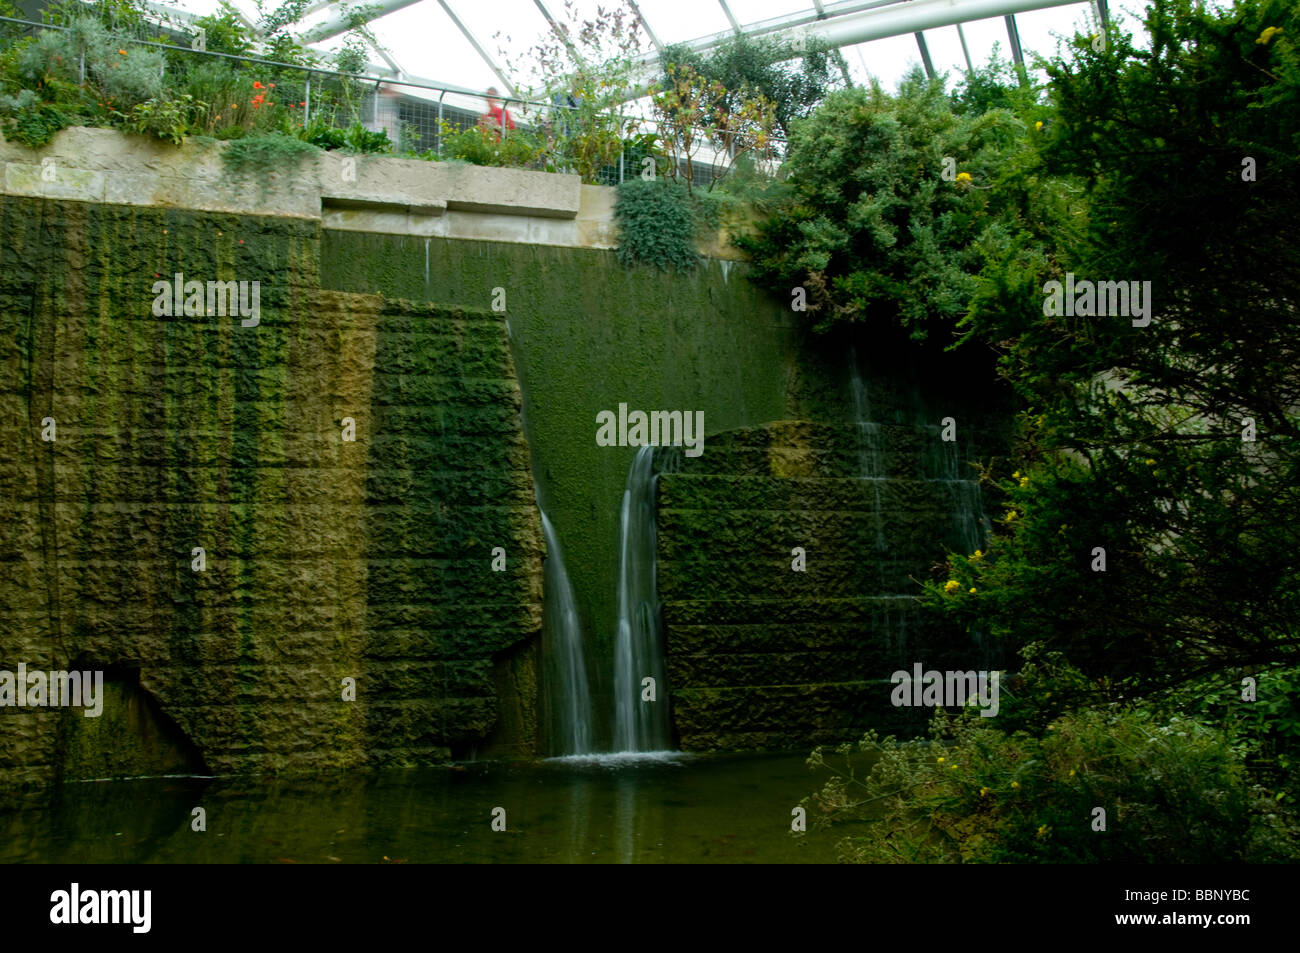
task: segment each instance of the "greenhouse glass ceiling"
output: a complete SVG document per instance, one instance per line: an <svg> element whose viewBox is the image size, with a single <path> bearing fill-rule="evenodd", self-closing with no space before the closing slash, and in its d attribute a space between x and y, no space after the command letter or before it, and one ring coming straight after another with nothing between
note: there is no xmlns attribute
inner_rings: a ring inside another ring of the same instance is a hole
<svg viewBox="0 0 1300 953"><path fill-rule="evenodd" d="M1096 34L1098 21L1112 20L1144 42L1141 14L1145 4L1132 0L1091 0L1085 3L1056 0L711 0L439 0L388 0L362 5L317 0L308 4L295 32L321 53L339 50L351 25L366 17L368 73L461 91L481 91L494 86L509 95L527 96L540 80L531 50L548 35L551 23L576 23L622 9L635 19L649 69L663 47L684 42L703 49L738 33L797 41L800 35L816 37L840 49L839 66L854 85L877 81L891 90L910 69L920 66L955 83L969 66L984 66L996 47L1003 59L1022 58L1032 74L1034 54L1051 56L1061 41L1077 33ZM153 6L160 12L171 11L179 22L218 11L220 0L182 0ZM265 1L261 10L252 0L226 0L251 24L257 25L277 4ZM440 93L407 86L402 93L438 98Z"/></svg>

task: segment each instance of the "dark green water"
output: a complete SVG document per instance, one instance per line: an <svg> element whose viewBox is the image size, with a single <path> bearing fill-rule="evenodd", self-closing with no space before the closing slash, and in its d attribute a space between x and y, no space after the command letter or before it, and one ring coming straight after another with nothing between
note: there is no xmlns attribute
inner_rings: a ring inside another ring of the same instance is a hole
<svg viewBox="0 0 1300 953"><path fill-rule="evenodd" d="M671 760L617 764L561 761L522 764L479 762L448 769L362 773L323 780L158 779L77 783L0 808L0 862L59 863L483 863L832 863L835 832L791 833L791 808L820 786L821 775L806 768L803 754L771 755L673 756ZM191 831L191 810L200 806L206 810L207 832ZM493 808L506 808L506 831L492 830Z"/></svg>

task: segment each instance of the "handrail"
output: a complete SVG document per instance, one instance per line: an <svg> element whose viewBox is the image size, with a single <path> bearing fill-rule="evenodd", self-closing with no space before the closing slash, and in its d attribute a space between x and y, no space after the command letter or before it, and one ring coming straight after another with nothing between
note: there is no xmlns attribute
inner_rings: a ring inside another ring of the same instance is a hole
<svg viewBox="0 0 1300 953"><path fill-rule="evenodd" d="M445 99L448 93L475 99L484 99L484 91L449 84L341 71L322 66L288 63L251 56L227 53L123 36L121 42L191 54L220 58L284 70L295 70L306 74L305 80L309 85L312 75L334 76L356 81L365 85L374 84L377 91L381 83L391 87L406 87L440 93L436 101L440 121L443 114ZM535 107L541 110L568 110L577 112L579 107L557 102L502 95L496 97L504 103ZM13 23L42 30L69 31L69 27L0 15L0 21ZM641 114L610 110L604 110L600 115L621 120L634 119L658 128L658 123L651 117ZM786 140L771 135L767 140L778 149L786 144ZM694 127L700 132L706 133L705 141L719 130L702 127ZM701 156L690 160L717 167L717 163ZM439 152L442 143L439 136Z"/></svg>

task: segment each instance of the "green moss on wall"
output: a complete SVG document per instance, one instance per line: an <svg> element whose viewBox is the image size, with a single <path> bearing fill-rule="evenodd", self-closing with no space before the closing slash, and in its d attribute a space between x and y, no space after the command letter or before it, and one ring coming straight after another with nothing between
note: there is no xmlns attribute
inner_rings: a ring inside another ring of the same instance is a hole
<svg viewBox="0 0 1300 953"><path fill-rule="evenodd" d="M0 412L13 452L0 461L3 517L12 530L0 544L0 667L111 667L130 674L217 772L437 761L497 733L500 710L498 671L538 634L540 623L540 535L504 319L485 311L447 310L366 296L320 293L317 223L8 197L0 200ZM6 781L39 781L100 764L142 764L128 736L102 758L76 756L60 735L61 711L0 710L0 763ZM260 324L244 328L239 315L154 315L154 283L178 272L188 279L260 282ZM489 571L491 545L510 551L509 572ZM528 696L527 665L517 665L508 689ZM342 702L342 678L357 679L357 702ZM57 440L41 441L42 419L57 419ZM342 420L355 419L357 441L342 440ZM530 751L536 738L510 736L503 742ZM204 571L191 568L197 546L204 550ZM100 730L96 746L120 734Z"/></svg>
<svg viewBox="0 0 1300 953"><path fill-rule="evenodd" d="M707 434L788 416L791 407L826 406L825 375L816 374L816 357L800 353L802 336L793 318L743 278L744 266L709 262L692 275L670 275L652 268L624 268L609 251L326 231L322 247L322 278L327 287L486 308L493 304L493 288L503 288L526 410L534 471L544 503L565 549L567 566L593 658L610 660L615 629L618 511L635 448L596 446L596 414L625 402L632 410L703 410ZM593 671L597 718L609 717L609 665L597 665Z"/></svg>

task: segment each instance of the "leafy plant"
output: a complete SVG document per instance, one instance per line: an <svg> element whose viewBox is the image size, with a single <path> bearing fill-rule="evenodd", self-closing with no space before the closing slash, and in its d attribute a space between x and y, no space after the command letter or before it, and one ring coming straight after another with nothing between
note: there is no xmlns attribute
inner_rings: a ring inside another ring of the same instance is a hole
<svg viewBox="0 0 1300 953"><path fill-rule="evenodd" d="M953 340L975 294L988 245L996 246L1015 230L1014 218L1024 200L1025 181L1011 174L1022 165L1019 153L1033 149L1024 120L1002 109L975 116L955 115L941 83L928 81L918 70L907 77L893 97L876 86L832 93L820 109L796 126L784 167L788 193L754 238L741 242L755 262L754 278L789 301L790 288L803 286L807 293L807 315L821 333L840 323L866 323L882 331L902 328L918 342L934 335L942 344Z"/></svg>
<svg viewBox="0 0 1300 953"><path fill-rule="evenodd" d="M296 131L296 135L305 142L324 150L342 149L346 144L345 131L320 118L313 118L303 125Z"/></svg>
<svg viewBox="0 0 1300 953"><path fill-rule="evenodd" d="M502 135L499 130L492 130L479 125L456 131L451 125L443 122L442 159L447 160L458 160L477 165L521 168L536 162L543 150L542 144L532 135L521 130L507 131Z"/></svg>
<svg viewBox="0 0 1300 953"><path fill-rule="evenodd" d="M389 139L386 129L374 131L370 130L360 123L355 123L344 131L344 143L347 148L360 153L383 153L392 152L393 144Z"/></svg>
<svg viewBox="0 0 1300 953"><path fill-rule="evenodd" d="M206 108L206 104L194 101L187 93L178 98L152 99L134 106L128 115L128 124L134 131L164 139L178 145L183 142L195 110Z"/></svg>
<svg viewBox="0 0 1300 953"><path fill-rule="evenodd" d="M776 118L776 104L746 87L738 91L729 90L717 81L707 81L692 67L668 63L666 83L650 88L651 107L670 160L666 165L666 176L684 179L688 191L692 189L694 176L693 158L703 145L711 143L716 155L715 164L721 169L710 182L710 190L728 173L737 159L752 152L762 158L772 155L772 131Z"/></svg>
<svg viewBox="0 0 1300 953"><path fill-rule="evenodd" d="M861 777L849 744L838 748L839 761L819 747L809 759L809 766L831 772L819 793L803 801L816 825L866 824L866 831L845 836L838 845L842 859L854 862L1022 863L1026 862L1217 863L1255 859L1277 860L1278 842L1261 834L1269 824L1265 809L1247 783L1243 764L1222 732L1190 717L1158 719L1147 710L1110 707L1062 714L1039 739L1025 732L1006 733L969 710L955 719L937 711L930 740L900 741L868 733L857 747L877 758L867 774Z"/></svg>
<svg viewBox="0 0 1300 953"><path fill-rule="evenodd" d="M811 114L842 81L832 78L832 62L838 53L816 37L803 38L800 43L737 34L704 55L682 43L665 48L661 61L680 69L689 69L708 84L718 84L723 91L717 98L716 110L723 115L741 114L746 100L761 99L771 104L772 133L788 139L795 123ZM659 85L666 88L672 85L671 73L666 73Z"/></svg>
<svg viewBox="0 0 1300 953"><path fill-rule="evenodd" d="M716 208L699 194L692 196L683 184L660 179L647 181L638 178L628 180L618 186L615 213L621 240L616 254L623 265L647 264L666 270L669 266L689 271L698 265L700 257L696 250L696 238L702 227L716 223Z"/></svg>
<svg viewBox="0 0 1300 953"><path fill-rule="evenodd" d="M314 146L295 137L281 134L251 136L231 141L224 149L222 156L223 165L236 180L244 180L256 177L263 196L269 187L271 176L276 173L297 170L303 158L318 151Z"/></svg>
<svg viewBox="0 0 1300 953"><path fill-rule="evenodd" d="M595 19L582 20L575 7L566 3L563 20L552 22L550 33L525 53L519 62L504 48L500 54L521 76L532 70L536 80L526 92L530 98L547 100L554 106L537 120L551 170L578 173L586 183L598 184L605 169L617 163L627 141L643 135L641 120L624 114L624 104L638 97L636 59L645 45L639 18L630 5L623 4L601 9ZM640 139L641 148L654 148L653 139Z"/></svg>
<svg viewBox="0 0 1300 953"><path fill-rule="evenodd" d="M42 102L31 90L22 90L15 96L0 97L0 114L3 118L4 138L35 148L42 146L49 142L57 132L71 124L73 119L56 106Z"/></svg>

